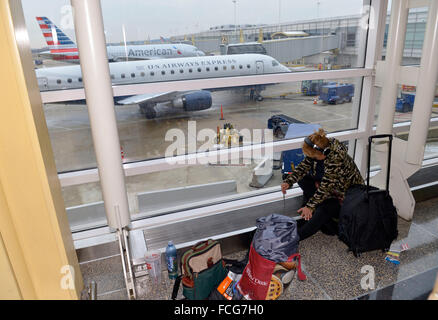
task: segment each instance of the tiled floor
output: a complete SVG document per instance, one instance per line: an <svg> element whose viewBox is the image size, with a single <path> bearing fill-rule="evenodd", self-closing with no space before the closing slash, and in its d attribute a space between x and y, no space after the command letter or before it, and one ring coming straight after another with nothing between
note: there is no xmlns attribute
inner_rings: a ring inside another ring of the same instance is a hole
<svg viewBox="0 0 438 320"><path fill-rule="evenodd" d="M423 273L430 277L438 265L438 198L418 203L416 207L413 221L409 223L399 218L399 236L395 243L399 244L406 242L410 248L400 254L401 265L395 265L385 260L386 253L379 251L367 252L356 258L347 249L346 245L339 241L337 237L324 235L320 232L300 243L300 252L302 256L302 267L308 278L306 281L298 281L296 276L280 298L285 300L318 299L353 299L397 283L408 285L414 282L416 286L422 286L421 281L411 282L402 281ZM127 299L119 255L96 261L81 265L85 285L92 280L97 281L98 299ZM163 271L161 284L152 288L150 281L147 277L137 278L137 299L170 299L173 286L173 282L167 278L167 273ZM246 251L233 254L231 258L243 258ZM429 281L424 286L432 286ZM182 297L180 288L178 298Z"/></svg>

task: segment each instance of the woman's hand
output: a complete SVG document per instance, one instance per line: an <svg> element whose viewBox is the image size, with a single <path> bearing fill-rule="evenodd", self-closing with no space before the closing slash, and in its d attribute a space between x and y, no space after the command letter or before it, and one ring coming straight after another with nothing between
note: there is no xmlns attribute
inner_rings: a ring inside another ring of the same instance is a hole
<svg viewBox="0 0 438 320"><path fill-rule="evenodd" d="M281 190L283 194L286 194L286 190L290 188L290 185L289 184L284 182L284 183L281 184Z"/></svg>
<svg viewBox="0 0 438 320"><path fill-rule="evenodd" d="M302 218L307 221L311 219L313 214L313 212L310 208L306 207L303 207L299 209L298 208L297 212L300 213Z"/></svg>

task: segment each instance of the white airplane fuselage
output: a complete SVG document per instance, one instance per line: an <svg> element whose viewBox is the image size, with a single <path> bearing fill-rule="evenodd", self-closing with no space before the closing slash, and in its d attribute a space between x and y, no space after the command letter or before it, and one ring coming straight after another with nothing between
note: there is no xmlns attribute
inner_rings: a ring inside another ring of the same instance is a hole
<svg viewBox="0 0 438 320"><path fill-rule="evenodd" d="M116 62L134 60L147 60L176 58L187 57L204 56L204 53L194 46L186 44L150 44L148 45L138 45L116 46L107 46L107 53L109 61Z"/></svg>
<svg viewBox="0 0 438 320"><path fill-rule="evenodd" d="M239 76L262 74L290 72L288 68L280 64L273 58L269 56L257 54L241 54L237 55L204 56L181 58L150 60L145 60L109 63L110 72L113 85L133 84L140 83L211 78ZM36 70L36 74L40 91L58 90L79 88L83 87L82 73L79 65L66 66L42 68Z"/></svg>

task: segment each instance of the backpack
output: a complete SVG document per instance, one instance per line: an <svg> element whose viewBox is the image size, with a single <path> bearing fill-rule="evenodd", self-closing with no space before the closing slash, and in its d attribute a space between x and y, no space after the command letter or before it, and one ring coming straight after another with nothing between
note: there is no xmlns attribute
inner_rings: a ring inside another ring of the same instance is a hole
<svg viewBox="0 0 438 320"><path fill-rule="evenodd" d="M302 273L300 255L298 251L299 236L297 232L297 228L296 221L289 217L275 214L257 219L257 230L252 241L250 248L248 262L239 281L236 286L242 296L248 300L273 300L278 298L283 292L283 285L288 285L292 279L294 270L286 266L292 262L296 261L296 269L299 281L305 280L306 276Z"/></svg>
<svg viewBox="0 0 438 320"><path fill-rule="evenodd" d="M184 297L190 300L202 300L208 298L212 290L218 287L218 286L227 275L227 271L222 256L221 248L219 242L211 239L198 243L184 253L181 258L181 270L182 274L176 279L172 295L172 299L175 300L181 281L183 288L183 293Z"/></svg>

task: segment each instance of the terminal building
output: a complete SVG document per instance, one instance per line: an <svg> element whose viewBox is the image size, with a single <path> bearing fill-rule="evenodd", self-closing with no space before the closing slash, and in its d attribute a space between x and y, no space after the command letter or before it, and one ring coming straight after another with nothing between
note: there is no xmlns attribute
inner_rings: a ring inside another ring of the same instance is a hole
<svg viewBox="0 0 438 320"><path fill-rule="evenodd" d="M245 6L234 0L234 22L223 1L209 1L209 9L195 1L182 7L135 1L128 6L103 1L65 0L33 2L0 1L0 89L3 105L0 118L0 300L171 300L175 282L168 270L167 248L170 241L176 246L178 274L184 277L180 289L175 291L177 301L193 298L188 292L196 284L187 272L213 271L222 258L236 259L249 267L248 254L263 221L275 214L281 216L297 232L314 217L303 213L316 212L298 182L283 191L284 181L314 158L303 156L306 145L321 153L318 166L306 172L313 176L330 173L330 148L320 148L306 138L322 128L331 142L338 144L348 162L365 181L392 199L397 234L387 247L353 254L339 234L343 193L333 189L328 200L337 201L333 233L321 228L305 239L297 239L292 268L287 260L269 261L274 268L266 282L277 290L268 291L264 300L438 300L438 0L358 0L347 15L330 14L329 7L323 18L316 18L326 4L318 1L318 8L299 7L303 17L295 21L239 24L236 7ZM220 252L196 266L184 267L183 255L208 240L218 241ZM252 5L262 18L269 9L252 0ZM202 23L204 15L213 21L207 27L193 28L194 23ZM164 20L158 32L149 12ZM251 296L238 290L230 291L243 302ZM382 137L391 137L392 147L388 148ZM220 292L216 282L208 294ZM314 190L325 191L318 180ZM378 134L377 144L368 138Z"/></svg>
<svg viewBox="0 0 438 320"><path fill-rule="evenodd" d="M171 37L171 41L183 41L189 39L206 53L219 53L221 44L234 44L242 42L256 42L263 43L263 41L290 38L294 38L291 42L291 47L300 46L295 38L317 36L336 37L336 44L324 54L328 57L326 64L330 61L334 68L337 65L354 67L359 53L362 34L361 26L368 23L367 17L360 15L352 15L329 18L324 18L298 21L269 25L232 25L211 27L209 31ZM404 64L418 64L420 60L427 17L428 8L417 8L409 11L404 54L403 59ZM390 17L388 13L386 20L383 55L386 56L386 44ZM301 58L306 62L321 61L320 57L314 57L310 54ZM313 42L315 46L319 45L319 39ZM285 60L280 62L293 62Z"/></svg>

